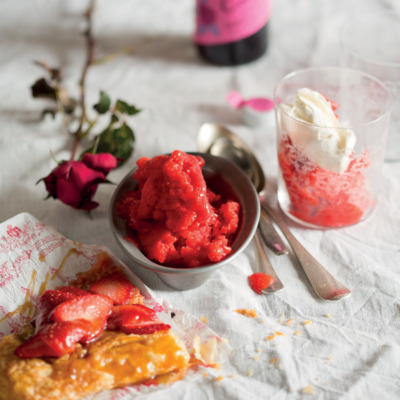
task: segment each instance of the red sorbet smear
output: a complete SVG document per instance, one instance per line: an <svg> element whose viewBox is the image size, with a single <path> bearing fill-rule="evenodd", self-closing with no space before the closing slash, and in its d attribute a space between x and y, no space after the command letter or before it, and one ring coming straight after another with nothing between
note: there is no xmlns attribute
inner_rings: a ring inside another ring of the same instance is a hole
<svg viewBox="0 0 400 400"><path fill-rule="evenodd" d="M367 150L360 156L352 159L346 171L341 174L326 170L313 163L298 150L286 134L281 140L278 153L278 159L283 178L285 182L291 203L290 213L301 220L315 225L329 227L340 227L354 224L360 221L365 211L374 205L369 193L365 187L366 180L365 171L370 164Z"/></svg>
<svg viewBox="0 0 400 400"><path fill-rule="evenodd" d="M178 150L169 155L160 155L153 158L142 158L137 161L137 169L133 176L138 182L138 190L129 192L117 202L117 209L120 217L125 220L128 227L137 234L137 245L149 259L167 266L182 267L196 267L221 261L230 254L232 241L238 228L240 207L238 202L231 200L224 201L221 196L207 188L201 169L205 162L201 157L187 154ZM135 239L130 239L135 243Z"/></svg>

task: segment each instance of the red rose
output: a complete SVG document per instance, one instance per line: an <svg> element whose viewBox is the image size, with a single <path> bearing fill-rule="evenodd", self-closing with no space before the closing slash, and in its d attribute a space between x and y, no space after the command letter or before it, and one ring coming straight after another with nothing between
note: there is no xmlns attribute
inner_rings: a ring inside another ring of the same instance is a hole
<svg viewBox="0 0 400 400"><path fill-rule="evenodd" d="M66 204L76 209L91 210L98 206L97 202L91 201L97 189L98 184L106 182L106 177L109 172L117 166L117 159L112 155L108 153L91 154L87 153L83 156L82 161L65 161L61 163L46 177L42 179L50 196L61 201Z"/></svg>

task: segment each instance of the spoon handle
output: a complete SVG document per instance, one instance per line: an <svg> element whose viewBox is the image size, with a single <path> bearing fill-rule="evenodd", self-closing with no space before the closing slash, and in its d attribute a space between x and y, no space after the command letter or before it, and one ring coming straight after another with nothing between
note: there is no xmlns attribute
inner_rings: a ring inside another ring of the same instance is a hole
<svg viewBox="0 0 400 400"><path fill-rule="evenodd" d="M309 253L293 235L290 231L282 217L279 215L264 201L262 203L262 207L275 222L285 236L303 269L317 295L324 300L338 300L348 296L351 294L350 290L335 278Z"/></svg>
<svg viewBox="0 0 400 400"><path fill-rule="evenodd" d="M280 255L288 254L289 252L286 246L274 227L270 218L267 213L263 210L261 210L261 216L259 224L259 228L261 233L261 236L265 243L275 254Z"/></svg>
<svg viewBox="0 0 400 400"><path fill-rule="evenodd" d="M283 289L283 285L273 268L268 259L264 248L261 241L259 230L259 227L255 234L253 242L256 256L256 260L257 268L258 272L263 272L271 276L275 281L267 288L263 290L263 293L267 294L275 292Z"/></svg>

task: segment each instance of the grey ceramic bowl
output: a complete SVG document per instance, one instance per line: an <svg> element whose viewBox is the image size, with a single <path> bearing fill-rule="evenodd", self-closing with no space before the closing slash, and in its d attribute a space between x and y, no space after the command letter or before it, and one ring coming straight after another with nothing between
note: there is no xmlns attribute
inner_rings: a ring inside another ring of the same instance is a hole
<svg viewBox="0 0 400 400"><path fill-rule="evenodd" d="M127 191L134 190L137 186L137 181L132 178L135 168L126 175L117 187L112 197L109 209L109 216L111 229L119 246L132 262L132 269L139 268L144 268L157 274L162 281L170 287L179 290L187 290L195 288L203 284L217 269L230 263L238 254L244 250L254 236L260 216L260 206L257 193L253 185L241 169L226 159L204 153L189 153L200 156L206 161L202 171L208 186L213 190L213 183L218 185L222 183L230 189L241 205L241 221L238 233L232 245L232 251L229 256L220 262L195 268L176 268L163 266L150 260L135 246L123 238L126 234L124 221L118 217L115 204Z"/></svg>

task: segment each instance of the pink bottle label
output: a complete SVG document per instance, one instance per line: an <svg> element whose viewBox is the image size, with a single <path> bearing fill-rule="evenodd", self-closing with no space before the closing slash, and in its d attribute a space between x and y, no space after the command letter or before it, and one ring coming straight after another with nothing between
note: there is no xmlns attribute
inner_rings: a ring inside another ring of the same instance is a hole
<svg viewBox="0 0 400 400"><path fill-rule="evenodd" d="M233 42L247 37L252 35L262 28L267 22L271 12L272 4L272 0L196 0L196 23L195 42L201 45L215 45Z"/></svg>

